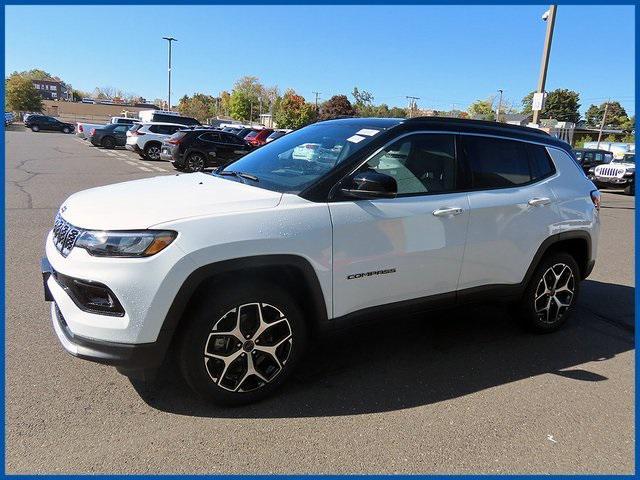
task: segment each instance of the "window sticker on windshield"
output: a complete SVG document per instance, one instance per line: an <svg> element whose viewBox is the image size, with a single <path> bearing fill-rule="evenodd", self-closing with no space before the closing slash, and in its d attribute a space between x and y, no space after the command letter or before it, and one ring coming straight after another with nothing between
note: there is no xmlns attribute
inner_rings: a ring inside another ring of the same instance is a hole
<svg viewBox="0 0 640 480"><path fill-rule="evenodd" d="M347 141L354 143L358 143L366 138L362 136L356 134L348 138L347 137Z"/></svg>
<svg viewBox="0 0 640 480"><path fill-rule="evenodd" d="M380 130L372 129L362 129L357 132L357 135L373 136L380 132L378 131Z"/></svg>

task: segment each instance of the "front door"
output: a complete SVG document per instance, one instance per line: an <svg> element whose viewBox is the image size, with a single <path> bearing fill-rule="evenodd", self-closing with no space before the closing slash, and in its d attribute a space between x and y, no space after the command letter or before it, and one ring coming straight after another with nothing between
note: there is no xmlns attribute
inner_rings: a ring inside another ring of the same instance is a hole
<svg viewBox="0 0 640 480"><path fill-rule="evenodd" d="M458 192L460 175L455 152L455 136L450 134L417 133L399 138L371 158L360 170L370 169L395 177L398 187L398 197L393 199L359 200L345 200L329 203L333 229L334 316L337 317L374 306L441 294L455 294L464 251L469 210L466 193Z"/></svg>

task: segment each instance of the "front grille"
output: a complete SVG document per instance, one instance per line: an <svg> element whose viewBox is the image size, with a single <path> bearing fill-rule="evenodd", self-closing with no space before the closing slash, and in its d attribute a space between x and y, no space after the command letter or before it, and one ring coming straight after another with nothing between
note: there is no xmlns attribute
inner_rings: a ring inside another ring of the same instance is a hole
<svg viewBox="0 0 640 480"><path fill-rule="evenodd" d="M613 167L603 167L599 169L598 169L597 173L599 176L608 177L620 177L622 176L624 171L620 169Z"/></svg>
<svg viewBox="0 0 640 480"><path fill-rule="evenodd" d="M63 219L59 213L56 217L53 230L53 241L56 248L65 258L74 246L77 239L82 231L79 229L73 226Z"/></svg>

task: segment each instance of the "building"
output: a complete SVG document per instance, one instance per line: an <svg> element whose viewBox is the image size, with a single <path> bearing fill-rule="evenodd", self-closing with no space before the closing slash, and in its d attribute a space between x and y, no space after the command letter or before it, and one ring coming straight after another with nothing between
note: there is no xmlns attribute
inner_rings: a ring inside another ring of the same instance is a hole
<svg viewBox="0 0 640 480"><path fill-rule="evenodd" d="M531 122L533 116L532 114L512 113L500 113L500 121L508 124L526 126Z"/></svg>
<svg viewBox="0 0 640 480"><path fill-rule="evenodd" d="M48 79L31 79L34 86L39 92L43 100L63 100L68 101L72 99L72 90L62 81L50 78Z"/></svg>

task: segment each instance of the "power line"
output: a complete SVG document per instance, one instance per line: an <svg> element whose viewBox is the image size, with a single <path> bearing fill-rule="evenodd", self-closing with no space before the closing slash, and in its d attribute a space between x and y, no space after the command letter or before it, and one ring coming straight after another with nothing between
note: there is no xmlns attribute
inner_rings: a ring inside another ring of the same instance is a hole
<svg viewBox="0 0 640 480"><path fill-rule="evenodd" d="M410 96L405 96L408 101L408 110L409 118L411 118L414 109L418 109L416 104L417 100L420 100L420 97Z"/></svg>

